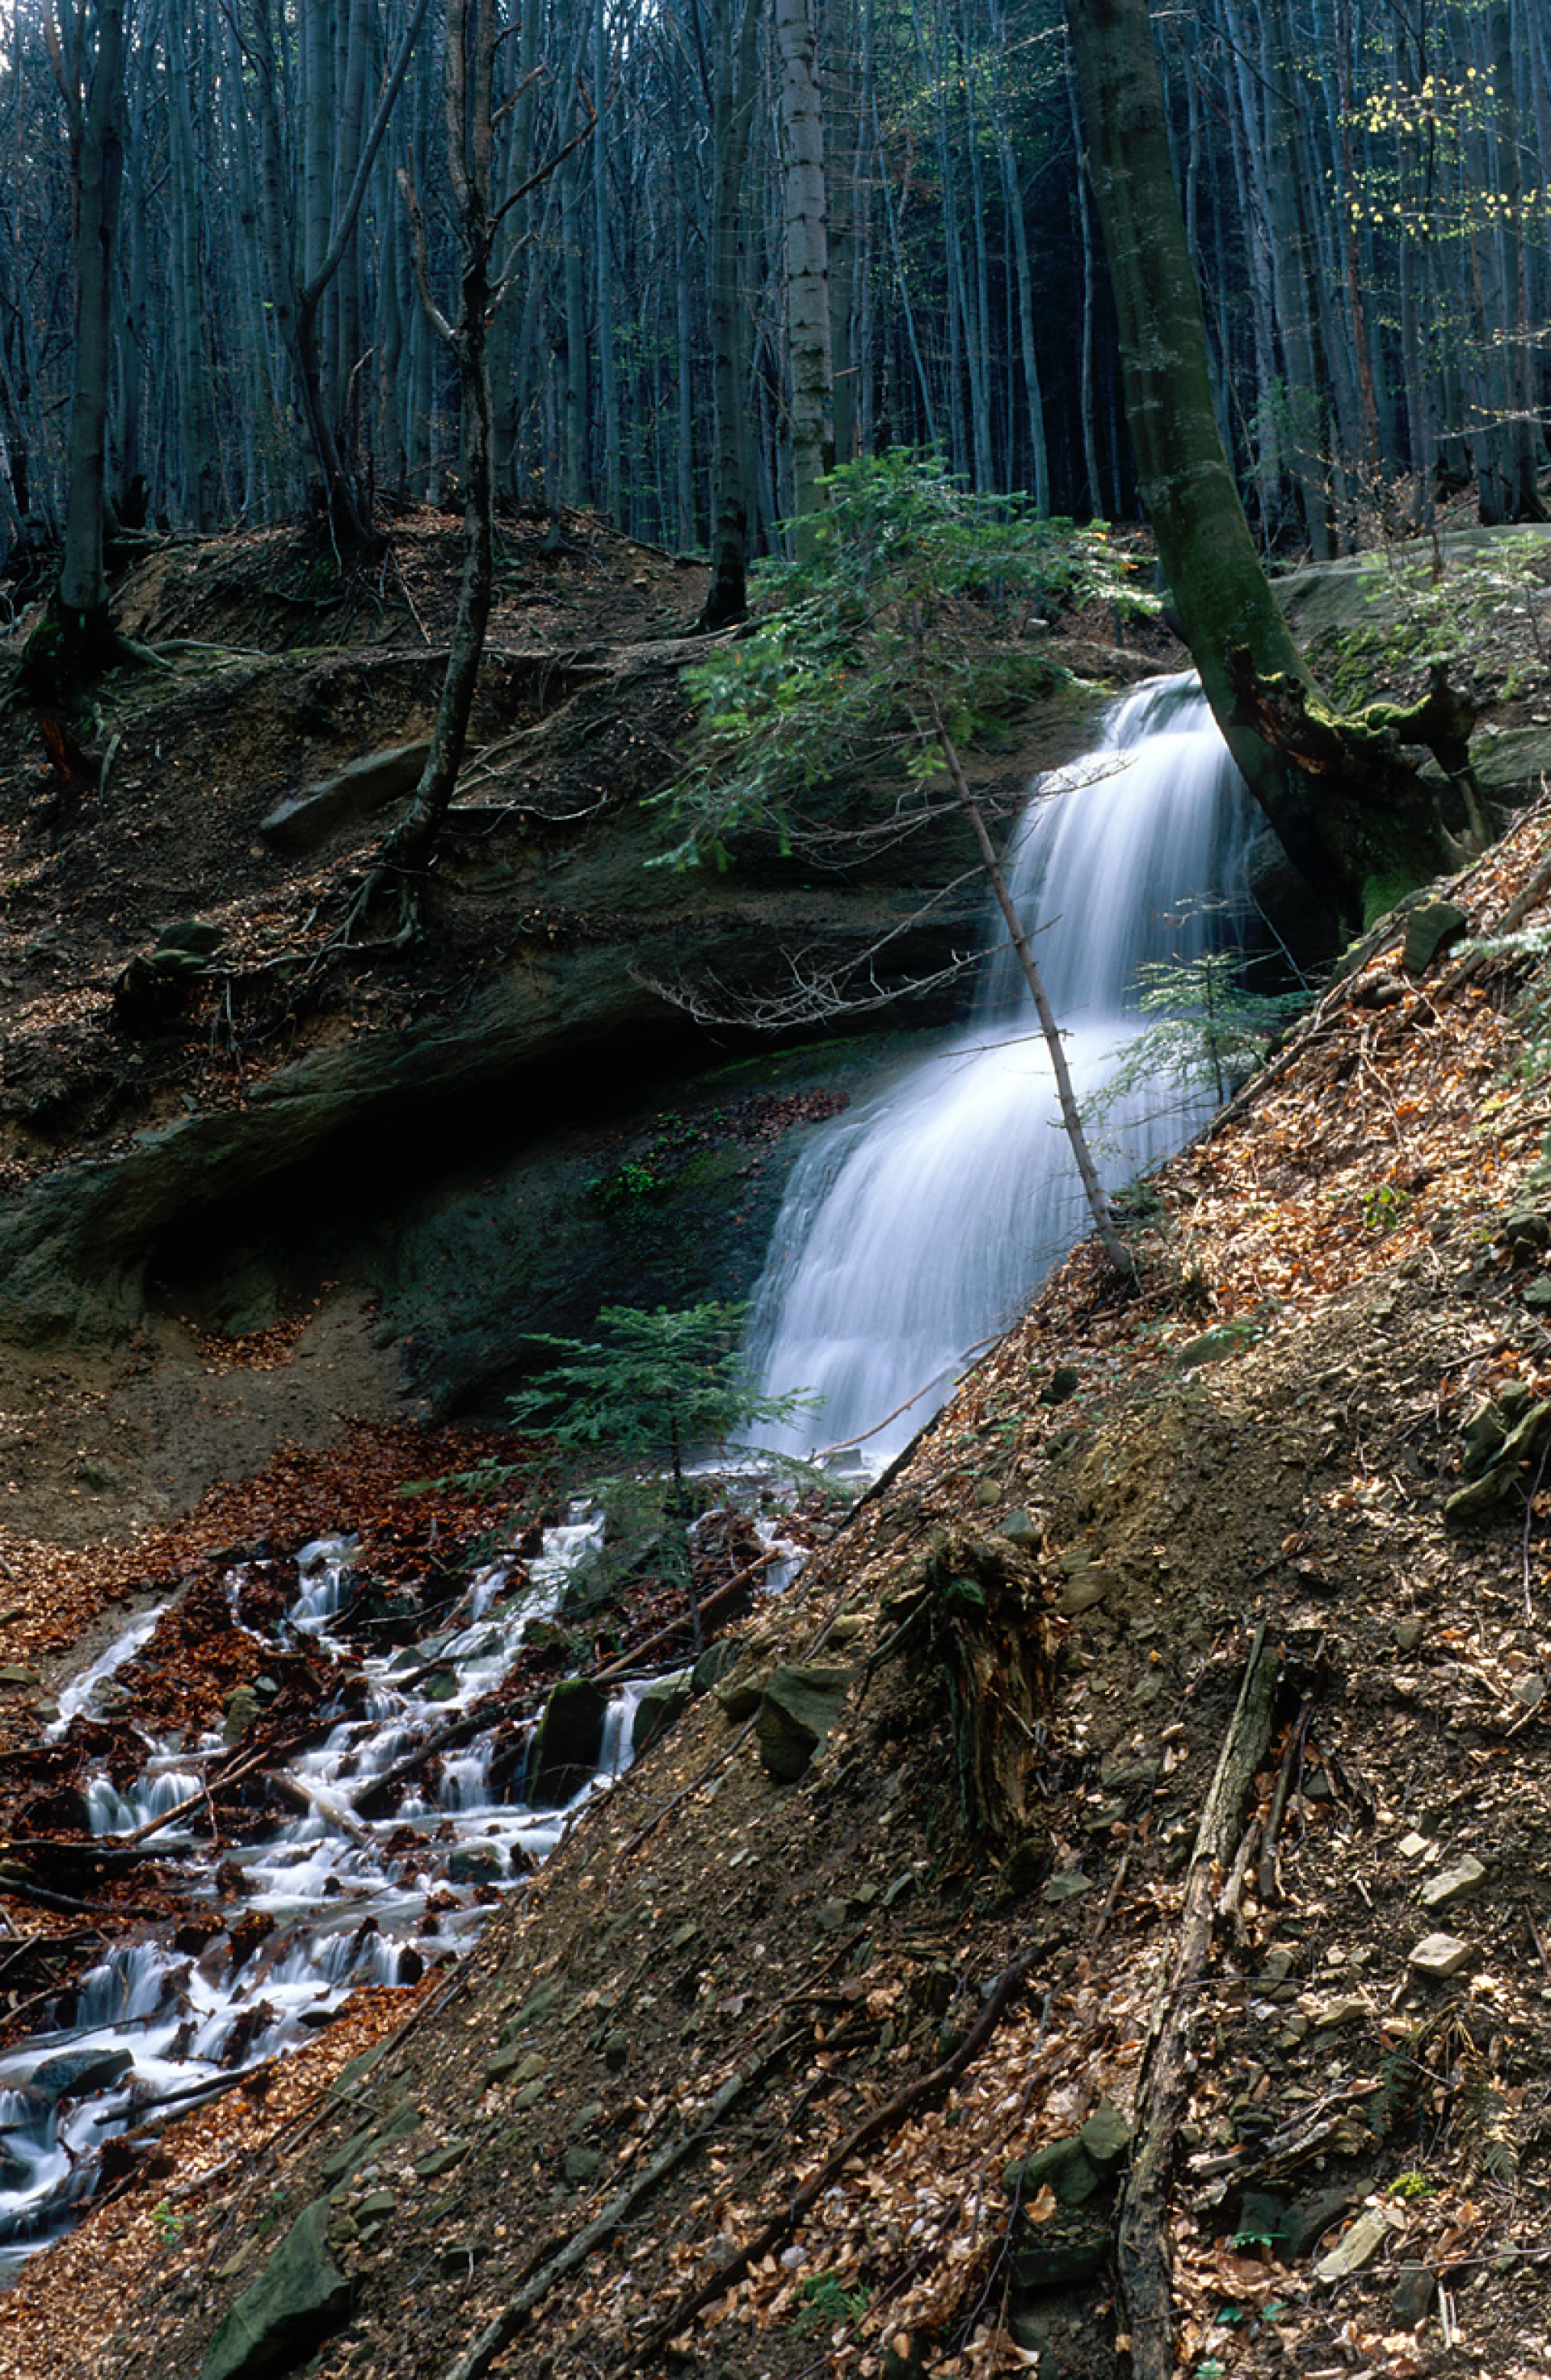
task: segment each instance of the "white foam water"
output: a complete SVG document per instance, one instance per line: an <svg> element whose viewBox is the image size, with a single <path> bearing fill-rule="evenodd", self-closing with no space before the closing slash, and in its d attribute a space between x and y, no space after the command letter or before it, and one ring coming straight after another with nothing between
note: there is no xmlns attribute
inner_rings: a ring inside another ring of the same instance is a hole
<svg viewBox="0 0 1551 2380"><path fill-rule="evenodd" d="M972 1024L908 1068L885 1093L824 1129L793 1172L755 1299L751 1350L768 1391L815 1390L824 1401L815 1416L765 1439L793 1452L863 1439L872 1463L897 1452L945 1399L972 1350L1014 1318L1051 1264L1089 1227L1087 1214L1056 1105L1052 1072L1015 953L1001 947L990 957ZM1134 1001L1139 965L1194 955L1210 929L1198 905L1236 886L1251 831L1250 801L1192 675L1152 683L1117 704L1097 751L1039 784L1025 811L1008 864L1008 881L1061 1026L1079 1101L1093 1099L1116 1071L1118 1050L1142 1029ZM1099 1163L1107 1188L1143 1172L1182 1143L1210 1111L1210 1099L1143 1083L1118 1100L1105 1120Z"/></svg>
<svg viewBox="0 0 1551 2380"><path fill-rule="evenodd" d="M524 1575L509 1559L477 1572L446 1632L420 1645L364 1660L329 1632L350 1596L357 1541L336 1536L303 1547L285 1629L340 1666L341 1694L324 1742L292 1756L283 1774L297 1814L259 1839L211 1848L187 1811L148 1839L179 1861L191 1902L222 1926L196 1957L153 1938L116 1947L84 1977L56 2028L0 2056L0 2277L63 2228L92 2187L103 2142L291 2047L360 1985L406 1984L473 1938L485 1915L487 1884L514 1884L551 1850L585 1802L629 1765L642 1679L625 1681L610 1698L596 1772L562 1808L523 1803L522 1736L496 1760L494 1729L446 1749L433 1778L388 1815L379 1815L368 1790L391 1766L501 1684L533 1622L556 1612L573 1568L602 1545L605 1514L580 1507L552 1530ZM150 1743L141 1775L120 1786L97 1774L84 1790L91 1831L104 1838L149 1828L194 1800L226 1746L214 1735L200 1742ZM62 1722L91 1708L99 1687L145 1645L159 1612L140 1617L61 1697ZM225 1928L254 1912L272 1921L258 1947L238 1946ZM241 1627L242 1571L226 1581L235 1622Z"/></svg>

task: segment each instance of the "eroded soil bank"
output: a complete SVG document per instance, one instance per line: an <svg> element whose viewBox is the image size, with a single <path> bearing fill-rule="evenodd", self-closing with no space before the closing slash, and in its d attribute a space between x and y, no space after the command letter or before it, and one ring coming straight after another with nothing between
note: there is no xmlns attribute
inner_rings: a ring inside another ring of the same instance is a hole
<svg viewBox="0 0 1551 2380"><path fill-rule="evenodd" d="M164 2137L154 2161L0 2303L6 2372L42 2376L70 2336L76 2369L116 2380L261 2367L343 2374L873 2372L1119 2374L1132 2317L1114 2239L1161 2120L1172 2318L1184 2368L1227 2372L1544 2373L1547 2071L1551 2070L1551 1882L1546 1736L1551 1207L1537 1177L1548 1107L1516 1020L1522 961L1442 958L1408 975L1398 920L1208 1139L1166 1168L1134 1226L1142 1287L1128 1295L1081 1249L788 1595L729 1632L731 1664L491 1925L470 1964L424 1986L406 2022L376 2000L324 2036L251 2105L237 2095ZM1019 1756L1017 1828L972 1836L946 1670L990 1651L1004 1591L1059 1658ZM1222 1869L1203 1881L1191 1851L1260 1624L1280 1664L1272 1728ZM1477 929L1499 920L1544 860L1544 810L1453 890ZM1178 2100L1154 2104L1155 2035L1171 2011L1182 2028ZM277 2348L273 2290L300 2276L313 2310ZM1208 1933L1192 1969L1181 1928L1204 1904ZM812 1741L792 1753L794 1700Z"/></svg>

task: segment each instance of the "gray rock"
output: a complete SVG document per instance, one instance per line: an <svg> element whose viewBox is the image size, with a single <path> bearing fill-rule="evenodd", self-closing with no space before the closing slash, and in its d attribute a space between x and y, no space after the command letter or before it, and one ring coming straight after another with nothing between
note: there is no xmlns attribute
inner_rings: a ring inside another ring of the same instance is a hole
<svg viewBox="0 0 1551 2380"><path fill-rule="evenodd" d="M469 2154L470 2143L460 2140L454 2140L417 2160L414 2167L416 2177L422 2180L436 2180L455 2168Z"/></svg>
<svg viewBox="0 0 1551 2380"><path fill-rule="evenodd" d="M258 832L276 850L299 856L314 850L343 826L372 814L410 791L419 779L430 746L420 741L371 753L275 808L263 820Z"/></svg>
<svg viewBox="0 0 1551 2380"><path fill-rule="evenodd" d="M723 1638L706 1647L694 1663L690 1675L690 1691L697 1699L719 1682L739 1659L740 1648L733 1640Z"/></svg>
<svg viewBox="0 0 1551 2380"><path fill-rule="evenodd" d="M261 1714L263 1701L253 1688L248 1685L239 1685L226 1698L222 1743L229 1750L234 1748Z"/></svg>
<svg viewBox="0 0 1551 2380"><path fill-rule="evenodd" d="M58 2053L43 2061L27 2080L28 2090L54 2101L92 2095L111 2090L133 2069L133 2056L126 2049L87 2048Z"/></svg>
<svg viewBox="0 0 1551 2380"><path fill-rule="evenodd" d="M1396 2320L1402 2327L1413 2329L1420 2325L1431 2308L1436 2287L1435 2277L1428 2267L1419 2265L1407 2265L1402 2267L1392 2294L1391 2302Z"/></svg>
<svg viewBox="0 0 1551 2380"><path fill-rule="evenodd" d="M1117 1584L1117 1573L1107 1567L1093 1564L1075 1573L1064 1587L1059 1598L1058 1610L1063 1616L1075 1617L1102 1602Z"/></svg>
<svg viewBox="0 0 1551 2380"><path fill-rule="evenodd" d="M770 1672L756 1712L756 1735L765 1767L778 1781L792 1782L802 1776L839 1715L852 1678L850 1670L825 1667L782 1665Z"/></svg>
<svg viewBox="0 0 1551 2380"><path fill-rule="evenodd" d="M1172 1359L1175 1369L1184 1371L1221 1361L1240 1352L1262 1335L1261 1326L1247 1322L1230 1322L1214 1328L1191 1339L1176 1351Z"/></svg>
<svg viewBox="0 0 1551 2380"><path fill-rule="evenodd" d="M332 2211L326 2200L318 2200L302 2211L258 2278L237 2301L216 2331L201 2370L200 2380L266 2380L299 2364L348 2314L352 2285L329 2256L326 2233Z"/></svg>
<svg viewBox="0 0 1551 2380"><path fill-rule="evenodd" d="M1025 2207L1047 2186L1062 2207L1078 2208L1098 2193L1104 2178L1080 2135L1047 2143L1026 2159L1011 2164L1003 2174L1004 2185Z"/></svg>
<svg viewBox="0 0 1551 2380"><path fill-rule="evenodd" d="M754 1715L758 1708L763 1693L765 1681L763 1675L750 1674L723 1679L714 1689L714 1699L730 1723L740 1724Z"/></svg>
<svg viewBox="0 0 1551 2380"><path fill-rule="evenodd" d="M1081 2128L1078 2137L1086 2155L1101 2175L1107 2179L1115 2173L1129 2155L1132 2131L1126 2119L1106 2097L1102 2100Z"/></svg>
<svg viewBox="0 0 1551 2380"><path fill-rule="evenodd" d="M693 1690L692 1672L687 1670L654 1681L641 1695L636 1709L632 1740L635 1755L639 1756L674 1726L690 1705Z"/></svg>
<svg viewBox="0 0 1551 2380"><path fill-rule="evenodd" d="M556 1685L545 1703L530 1756L528 1799L538 1805L565 1803L596 1772L600 1757L608 1696L604 1689L585 1679L572 1678Z"/></svg>
<svg viewBox="0 0 1551 2380"><path fill-rule="evenodd" d="M1440 951L1464 932L1471 923L1470 914L1450 901L1428 901L1410 912L1400 963L1406 973L1414 976L1423 973Z"/></svg>
<svg viewBox="0 0 1551 2380"><path fill-rule="evenodd" d="M482 1839L478 1839L455 1846L447 1857L446 1876L451 1883L494 1882L505 1879L508 1873L507 1853L501 1843Z"/></svg>
<svg viewBox="0 0 1551 2380"><path fill-rule="evenodd" d="M563 2161L563 2169L566 2180L575 2185L594 2180L600 2169L602 2162L601 2152L585 2148L574 2148L566 2153Z"/></svg>
<svg viewBox="0 0 1551 2380"><path fill-rule="evenodd" d="M1482 1863L1468 1854L1453 1866L1440 1873L1423 1884L1418 1896L1422 1906L1431 1911L1441 1908L1455 1900L1474 1894L1485 1881L1487 1872Z"/></svg>
<svg viewBox="0 0 1551 2380"><path fill-rule="evenodd" d="M1419 1973L1435 1980L1445 1980L1460 1972L1470 1962L1472 1952L1467 1944L1446 1933L1440 1932L1426 1937L1413 1948L1409 1956L1409 1964Z"/></svg>

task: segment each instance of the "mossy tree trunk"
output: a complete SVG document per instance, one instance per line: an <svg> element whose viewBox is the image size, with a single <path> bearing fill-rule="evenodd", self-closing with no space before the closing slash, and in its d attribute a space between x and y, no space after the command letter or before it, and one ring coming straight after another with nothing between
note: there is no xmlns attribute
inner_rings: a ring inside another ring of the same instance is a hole
<svg viewBox="0 0 1551 2380"><path fill-rule="evenodd" d="M1247 783L1297 868L1344 920L1360 921L1375 888L1410 884L1457 864L1460 854L1445 829L1435 795L1399 755L1409 721L1394 713L1382 729L1358 722L1353 732L1320 698L1264 575L1215 424L1202 302L1173 176L1163 94L1147 0L1066 0L1087 150L1086 163L1103 229L1118 318L1127 412L1140 480L1172 593L1208 701ZM1449 748L1469 730L1456 698Z"/></svg>

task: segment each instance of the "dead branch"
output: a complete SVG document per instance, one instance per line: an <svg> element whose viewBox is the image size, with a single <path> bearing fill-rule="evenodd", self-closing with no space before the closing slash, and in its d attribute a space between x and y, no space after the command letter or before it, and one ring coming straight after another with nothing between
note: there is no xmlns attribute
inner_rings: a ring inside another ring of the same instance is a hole
<svg viewBox="0 0 1551 2380"><path fill-rule="evenodd" d="M1170 2380L1175 2367L1171 2271L1168 2244L1167 2197L1179 2113L1187 2084L1187 2034L1194 1992L1209 1949L1219 1878L1229 1864L1246 1794L1269 1744L1279 1663L1262 1621L1252 1640L1244 1679L1205 1804L1187 1875L1176 1950L1158 1986L1148 2025L1135 2102L1133 2155L1121 2199L1117 2238L1118 2282L1127 2311L1134 2380Z"/></svg>
<svg viewBox="0 0 1551 2380"><path fill-rule="evenodd" d="M738 2099L765 2075L798 2037L784 2036L748 2067L733 2073L707 2103L693 2129L686 2129L588 2224L551 2253L517 2293L444 2375L444 2380L480 2380L523 2325L529 2313L557 2282L578 2267L629 2218L663 2179L702 2143Z"/></svg>
<svg viewBox="0 0 1551 2380"><path fill-rule="evenodd" d="M684 2296L632 2353L625 2369L637 2370L653 2364L668 2344L702 2309L724 2295L797 2228L804 2213L837 2180L851 2159L879 2135L897 2128L921 2103L949 2086L983 2049L1048 1944L1043 1936L1004 1972L983 2012L952 2055L871 2112L847 2137L817 2170L776 2209L751 2240L704 2281ZM460 2371L446 2380L464 2380Z"/></svg>

